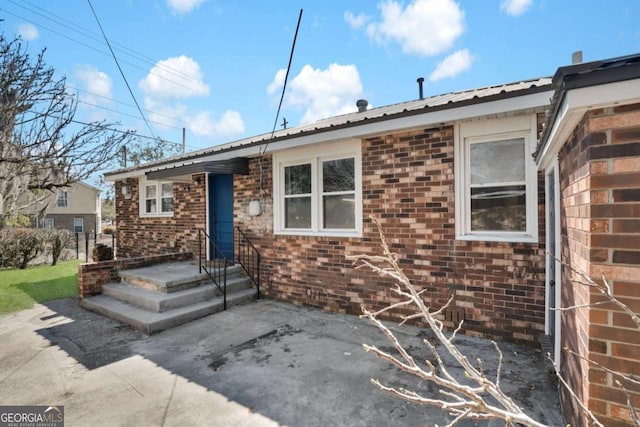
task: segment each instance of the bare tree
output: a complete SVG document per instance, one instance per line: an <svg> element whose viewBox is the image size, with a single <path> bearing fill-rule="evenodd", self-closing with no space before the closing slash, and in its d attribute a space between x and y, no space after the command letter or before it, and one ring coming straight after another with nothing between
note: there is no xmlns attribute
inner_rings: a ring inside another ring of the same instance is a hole
<svg viewBox="0 0 640 427"><path fill-rule="evenodd" d="M398 254L391 252L380 224L376 219L372 218L378 229L383 251L383 256L361 255L349 256L358 269L367 268L384 277L393 279L395 283L392 291L402 297L401 301L374 312L370 311L363 307L364 317L368 318L392 343L399 356L384 351L374 346L364 345L365 350L389 362L404 371L437 385L441 395L435 398L404 389L387 386L376 380L372 380L373 384L381 390L411 402L439 407L453 415L455 419L448 425L453 425L463 419L483 420L492 419L502 419L508 424L518 423L526 426L543 427L544 425L531 418L508 396L500 388L502 354L494 341L499 361L496 379L488 379L480 363L476 366L460 351L454 342L457 333L462 327L462 320L450 336L445 333L443 322L438 318L452 301L452 296L443 307L433 311L426 306L422 298L422 292L418 291L400 267ZM423 341L434 357L435 364L427 360L424 365L419 364L406 350L390 329L385 326L377 317L393 309L412 306L417 309L415 313L404 317L404 321L421 319L430 327L437 340L464 370L467 381L452 376L443 361L443 357L435 345L428 340Z"/></svg>
<svg viewBox="0 0 640 427"><path fill-rule="evenodd" d="M545 425L529 417L501 388L500 379L503 355L494 341L498 366L496 378L489 378L483 368L482 361L478 360L475 366L457 347L454 341L463 324L462 320L451 334L445 333L441 315L452 302L452 296L443 307L433 309L425 304L422 297L423 291L418 291L400 267L398 254L391 252L379 221L372 219L378 228L383 254L379 256L362 254L348 257L358 269L366 268L395 282L391 290L401 297L401 301L377 311L370 311L363 307L363 313L391 342L397 354L384 351L375 346L364 345L365 350L389 362L398 368L423 380L431 382L439 387L439 396L428 396L406 389L385 385L373 378L372 383L382 391L410 402L442 408L455 418L447 426L452 426L464 419L480 420L497 419L505 420L505 425L519 425L541 427ZM435 334L434 342L423 340L434 357L432 362L428 360L421 364L412 357L389 328L380 321L378 317L391 310L408 307L415 308L415 313L403 317L403 321L419 320L427 324ZM616 382L627 398L627 405L634 423L640 427L639 414L632 404L630 395L623 383L635 386L640 385L640 380L635 376L614 371L587 359L586 361L610 373L616 378ZM640 326L638 315L613 296L610 285L604 277L602 286L583 273L576 272L584 285L597 288L607 299L606 303L614 304L628 314L634 322ZM558 373L558 378L594 426L603 426L576 395L571 388ZM437 348L441 347L465 373L465 378L459 378L451 374L443 361L445 356ZM565 349L569 353L580 358L575 352ZM571 310L578 306L566 308Z"/></svg>
<svg viewBox="0 0 640 427"><path fill-rule="evenodd" d="M562 312L570 311L582 308L588 308L606 305L614 306L626 314L635 323L636 327L640 332L640 316L615 296L612 288L606 276L602 273L601 284L594 280L587 274L565 263L561 264L570 270L573 275L572 282L582 286L594 289L604 297L604 301L553 309ZM626 399L626 405L635 426L640 427L640 412L633 404L631 395L626 387L632 386L637 389L640 385L640 376L632 374L614 370L581 355L566 347L562 349L569 355L584 361L611 375L615 384L622 392ZM605 427L586 406L560 374L551 355L548 355L548 359L554 366L559 382L586 416L594 427Z"/></svg>
<svg viewBox="0 0 640 427"><path fill-rule="evenodd" d="M9 40L0 33L0 229L4 227L7 219L19 212L38 205L59 188L67 187L75 182L86 179L104 168L114 159L118 149L130 139L133 133L114 130L112 124L104 122L82 123L74 120L77 104L77 96L68 91L65 78L56 79L53 68L45 66L43 49L34 59L30 56L20 39Z"/></svg>
<svg viewBox="0 0 640 427"><path fill-rule="evenodd" d="M181 146L173 142L158 138L151 139L147 138L136 138L131 143L126 146L126 156L119 157L119 162L121 167L126 167L132 165L136 166L140 164L149 162L177 155L181 153Z"/></svg>

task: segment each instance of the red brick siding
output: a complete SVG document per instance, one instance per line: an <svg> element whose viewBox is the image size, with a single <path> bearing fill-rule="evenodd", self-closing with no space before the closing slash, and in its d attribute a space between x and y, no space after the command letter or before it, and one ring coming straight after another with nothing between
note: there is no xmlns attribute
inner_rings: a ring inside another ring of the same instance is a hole
<svg viewBox="0 0 640 427"><path fill-rule="evenodd" d="M370 214L381 220L392 249L402 255L402 267L419 289L428 289L424 298L435 307L441 306L451 294L457 295L454 304L447 315L450 320L465 318L465 333L530 342L536 340L544 327L544 244L457 241L455 237L454 144L452 126L371 138L362 142L363 204L364 231L362 238L274 236L271 200L271 156L267 155L260 166L258 159L251 160L249 176L235 178L235 215L238 225L249 231L262 253L264 261L263 280L265 294L274 298L333 311L359 314L361 306L380 308L398 300L389 290L389 283L366 271L354 270L346 255L380 253L378 233L368 219ZM249 200L263 200L264 214L258 217L249 217L247 213ZM540 185L540 221L544 218L543 189ZM397 321L403 312L399 310L391 314ZM539 229L543 237L544 229L541 223Z"/></svg>
<svg viewBox="0 0 640 427"><path fill-rule="evenodd" d="M559 154L562 198L563 222L562 227L563 261L586 272L595 280L600 281L602 272L606 275L615 295L636 312L640 312L640 230L637 223L640 215L640 103L636 105L596 110L587 114ZM582 309L566 312L562 317L562 345L609 368L628 373L640 373L640 331L621 310L608 304L588 309ZM611 375L563 352L562 373L606 426L632 426L623 396ZM601 301L603 297L597 293L571 281L570 273L566 267L563 271L563 306L570 306ZM563 392L562 399L568 421L575 425L586 423L575 410L576 406ZM636 407L640 407L640 387L626 387L636 391L632 398Z"/></svg>
<svg viewBox="0 0 640 427"><path fill-rule="evenodd" d="M206 228L206 186L204 174L193 175L190 183L173 183L174 205L174 217L148 218L140 218L139 213L139 195L138 180L130 178L127 183L131 188L131 198L127 199L121 194L122 181L116 182L116 227L118 250L118 257L130 257L184 251L198 253L198 228Z"/></svg>

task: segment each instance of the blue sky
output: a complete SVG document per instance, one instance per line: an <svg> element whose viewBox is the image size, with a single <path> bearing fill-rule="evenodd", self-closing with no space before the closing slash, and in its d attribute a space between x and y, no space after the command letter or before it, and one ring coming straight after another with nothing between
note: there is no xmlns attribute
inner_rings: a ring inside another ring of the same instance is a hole
<svg viewBox="0 0 640 427"><path fill-rule="evenodd" d="M585 62L640 52L640 2L636 0L448 0L378 1L148 0L90 0L132 90L152 129L145 125L106 46L87 0L3 0L0 4L0 27L7 37L20 34L33 54L46 47L45 60L80 96L77 120L105 119L120 123L122 129L136 129L140 135L154 135L180 143L184 126L188 150L199 149L272 130L284 74L300 9L304 10L282 112L290 126L345 112L356 111L355 100L365 98L374 107L418 98L416 78L425 77L425 95L441 93L552 75L558 66L569 64L572 52L583 49Z"/></svg>

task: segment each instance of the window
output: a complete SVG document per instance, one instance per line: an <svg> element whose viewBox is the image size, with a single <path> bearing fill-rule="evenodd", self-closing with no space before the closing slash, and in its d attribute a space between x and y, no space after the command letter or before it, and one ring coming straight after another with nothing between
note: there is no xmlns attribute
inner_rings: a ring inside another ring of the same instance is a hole
<svg viewBox="0 0 640 427"><path fill-rule="evenodd" d="M140 216L173 216L173 184L169 182L148 181L141 179L141 185Z"/></svg>
<svg viewBox="0 0 640 427"><path fill-rule="evenodd" d="M45 218L43 221L43 227L47 229L53 229L54 227L54 219L52 218Z"/></svg>
<svg viewBox="0 0 640 427"><path fill-rule="evenodd" d="M73 225L74 223L74 232L79 233L85 232L84 231L84 221L82 217L78 218L74 218Z"/></svg>
<svg viewBox="0 0 640 427"><path fill-rule="evenodd" d="M292 228L311 229L311 201L312 197L311 184L311 163L284 167L285 177L285 194L284 198L285 218L285 228L292 229Z"/></svg>
<svg viewBox="0 0 640 427"><path fill-rule="evenodd" d="M351 236L361 235L361 166L360 141L349 141L337 144L325 145L321 147L292 150L274 155L274 193L277 201L274 210L274 222L276 233L281 234Z"/></svg>
<svg viewBox="0 0 640 427"><path fill-rule="evenodd" d="M66 191L60 191L58 194L57 203L57 207L67 207L68 205L68 192Z"/></svg>
<svg viewBox="0 0 640 427"><path fill-rule="evenodd" d="M525 148L524 137L514 139L470 143L465 146L468 150L470 178L469 184L471 219L470 228L472 232L479 231L526 231L526 215Z"/></svg>
<svg viewBox="0 0 640 427"><path fill-rule="evenodd" d="M355 159L352 157L342 159L322 161L322 203L324 228L329 229L355 229Z"/></svg>
<svg viewBox="0 0 640 427"><path fill-rule="evenodd" d="M530 154L531 140L535 140L535 117L524 116L507 119L487 120L481 123L468 123L460 125L456 145L456 234L459 239L475 240L520 241L537 241L537 190L536 169Z"/></svg>

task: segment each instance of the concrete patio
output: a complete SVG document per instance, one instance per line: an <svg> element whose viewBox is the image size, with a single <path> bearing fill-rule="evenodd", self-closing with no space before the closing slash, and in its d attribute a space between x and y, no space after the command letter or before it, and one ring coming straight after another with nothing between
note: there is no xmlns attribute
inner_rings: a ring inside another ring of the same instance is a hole
<svg viewBox="0 0 640 427"><path fill-rule="evenodd" d="M200 426L370 426L379 425L430 426L447 424L447 414L439 410L406 403L381 393L370 384L370 378L424 392L438 393L434 386L418 382L363 351L362 342L389 348L390 344L367 322L352 316L337 315L266 300L234 308L149 337L120 323L82 309L73 298L55 301L0 318L0 404L64 405L66 426ZM537 419L552 425L562 425L555 388L547 372L539 350L500 343L505 358L502 379L505 388ZM471 359L482 358L488 373L496 369L495 353L490 341L460 336L459 344ZM406 344L418 357L427 358L428 354L421 342L427 331L405 326L395 329ZM459 423L463 426L497 426L505 423L495 421L482 423Z"/></svg>

